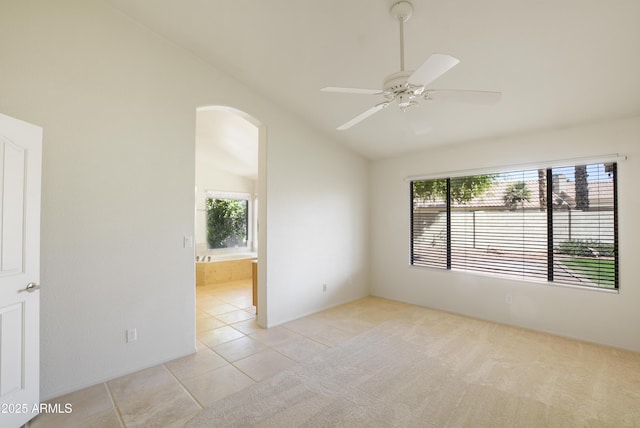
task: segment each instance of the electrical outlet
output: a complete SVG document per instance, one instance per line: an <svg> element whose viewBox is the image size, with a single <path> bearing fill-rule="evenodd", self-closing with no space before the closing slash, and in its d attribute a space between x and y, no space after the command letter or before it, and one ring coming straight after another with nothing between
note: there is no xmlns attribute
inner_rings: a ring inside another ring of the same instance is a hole
<svg viewBox="0 0 640 428"><path fill-rule="evenodd" d="M131 328L133 329L126 329L126 342L128 343L133 342L137 340L137 332L135 328Z"/></svg>
<svg viewBox="0 0 640 428"><path fill-rule="evenodd" d="M325 282L322 286L323 293L324 292L328 291L327 290L327 285Z"/></svg>
<svg viewBox="0 0 640 428"><path fill-rule="evenodd" d="M512 304L513 298L512 300L512 295L508 294L505 297L505 302L508 304Z"/></svg>

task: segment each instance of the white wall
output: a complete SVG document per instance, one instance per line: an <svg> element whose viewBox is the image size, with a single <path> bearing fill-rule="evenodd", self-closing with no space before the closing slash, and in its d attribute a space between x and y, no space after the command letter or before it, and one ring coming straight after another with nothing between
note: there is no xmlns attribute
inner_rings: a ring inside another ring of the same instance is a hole
<svg viewBox="0 0 640 428"><path fill-rule="evenodd" d="M372 164L371 177L372 218L371 222L372 248L371 264L372 294L513 325L633 350L640 351L640 265L636 262L640 254L640 227L637 220L640 207L637 185L640 181L640 117L583 126L564 130L542 132L487 141L477 141L453 147L442 147L393 159L378 161ZM404 180L408 176L531 163L535 162L594 156L617 152L630 158L618 164L620 289L618 294L488 277L464 273L409 267L410 217L409 184ZM513 304L505 304L506 294L513 295Z"/></svg>
<svg viewBox="0 0 640 428"><path fill-rule="evenodd" d="M368 272L369 242L368 177L368 163L355 155L350 155L337 146L329 145L320 137L307 134L302 127L292 122L288 127L272 131L268 137L269 157L267 185L268 219L266 256L268 260L267 282L271 288L268 297L269 319L265 324L272 326L317 311L319 307L325 308L369 295ZM322 292L322 284L327 284L327 292ZM275 139L284 143L276 145L272 144ZM261 246L259 256L263 255Z"/></svg>
<svg viewBox="0 0 640 428"><path fill-rule="evenodd" d="M266 125L267 148L263 153L263 178L268 204L263 212L269 237L268 260L265 251L262 275L266 273L269 309L261 315L264 324L272 324L367 294L366 236L367 162L312 132L276 106L181 49L151 33L98 0L4 0L0 17L0 54L2 61L0 112L44 127L42 230L41 392L43 400L195 351L194 250L182 248L183 236L194 234L195 108L206 105L227 105L248 113ZM125 327L138 329L138 342L125 344ZM322 281L329 281L330 292L323 296L317 292Z"/></svg>

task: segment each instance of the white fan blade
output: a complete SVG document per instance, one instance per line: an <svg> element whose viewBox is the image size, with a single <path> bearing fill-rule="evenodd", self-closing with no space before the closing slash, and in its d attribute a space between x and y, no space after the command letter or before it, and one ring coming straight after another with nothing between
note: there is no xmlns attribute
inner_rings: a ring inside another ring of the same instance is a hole
<svg viewBox="0 0 640 428"><path fill-rule="evenodd" d="M433 54L408 78L408 82L415 85L427 85L439 77L459 63L458 59L446 54Z"/></svg>
<svg viewBox="0 0 640 428"><path fill-rule="evenodd" d="M374 106L347 122L337 128L337 130L345 130L351 127L360 122L368 117L385 108L389 105L389 102L384 102Z"/></svg>
<svg viewBox="0 0 640 428"><path fill-rule="evenodd" d="M326 92L349 93L355 94L376 95L384 93L378 89L354 88L344 87L326 87L321 89L321 91Z"/></svg>
<svg viewBox="0 0 640 428"><path fill-rule="evenodd" d="M429 90L425 91L424 96L426 100L447 101L458 102L472 104L477 104L492 105L497 103L501 98L501 92L465 90L456 90L444 89L442 90Z"/></svg>

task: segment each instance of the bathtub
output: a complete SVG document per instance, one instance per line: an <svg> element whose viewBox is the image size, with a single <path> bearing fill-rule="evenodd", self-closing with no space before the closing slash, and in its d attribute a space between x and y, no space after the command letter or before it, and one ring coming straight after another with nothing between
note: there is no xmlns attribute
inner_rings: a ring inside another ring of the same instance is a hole
<svg viewBox="0 0 640 428"><path fill-rule="evenodd" d="M253 259L257 258L257 253L248 252L246 253L235 253L217 254L211 255L201 256L199 261L204 262L213 262L234 260Z"/></svg>
<svg viewBox="0 0 640 428"><path fill-rule="evenodd" d="M252 268L252 263L257 257L257 253L232 253L230 254L218 254L206 257L206 261L200 261L196 262L196 286L202 286L219 284L227 282L243 280L251 280L253 275Z"/></svg>

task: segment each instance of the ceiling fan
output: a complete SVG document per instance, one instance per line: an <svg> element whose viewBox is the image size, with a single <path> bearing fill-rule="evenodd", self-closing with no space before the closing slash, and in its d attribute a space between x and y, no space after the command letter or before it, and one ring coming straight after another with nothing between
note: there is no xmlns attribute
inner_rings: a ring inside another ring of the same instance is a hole
<svg viewBox="0 0 640 428"><path fill-rule="evenodd" d="M329 92L374 95L382 95L384 100L345 123L339 126L336 130L346 130L393 103L396 102L402 111L418 105L417 99L454 101L477 104L496 104L501 97L501 92L445 89L429 89L425 87L459 63L458 59L446 54L433 54L415 71L404 69L404 23L411 17L413 10L412 4L408 1L399 1L393 5L390 11L391 15L399 21L400 31L400 71L387 76L384 81L382 90L344 87L325 87L320 91ZM427 131L431 128L422 126L421 131Z"/></svg>

